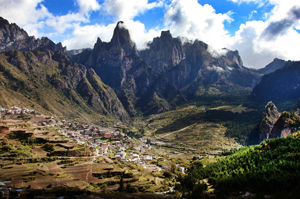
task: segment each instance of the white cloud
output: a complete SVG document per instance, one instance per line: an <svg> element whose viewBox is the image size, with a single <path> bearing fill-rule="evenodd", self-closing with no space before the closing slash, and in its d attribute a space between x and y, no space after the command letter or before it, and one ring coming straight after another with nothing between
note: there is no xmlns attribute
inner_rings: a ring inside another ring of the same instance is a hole
<svg viewBox="0 0 300 199"><path fill-rule="evenodd" d="M113 31L116 25L117 24L113 23L106 26L97 24L93 25L89 25L81 26L77 23L74 27L74 30L72 34L72 38L66 40L62 42L64 46L65 44L69 49L92 48L95 43L98 36L102 41L109 42L113 35ZM138 21L129 20L124 22L127 29L129 30L131 38L136 44L138 49L141 49L145 47L146 42L151 40L155 37L160 35L160 29L151 29L148 31L146 31L144 24Z"/></svg>
<svg viewBox="0 0 300 199"><path fill-rule="evenodd" d="M62 42L63 44L64 45L68 47L68 49L92 48L96 41L98 36L103 41L108 41L111 39L115 25L116 24L111 24L107 26L95 24L96 25L91 25L81 26L77 23L74 27L72 38L66 40Z"/></svg>
<svg viewBox="0 0 300 199"><path fill-rule="evenodd" d="M268 0L231 0L232 2L240 4L245 3L254 3L259 5L259 7L263 6Z"/></svg>
<svg viewBox="0 0 300 199"><path fill-rule="evenodd" d="M266 24L262 21L250 21L243 24L242 24L237 32L236 32L232 42L229 46L229 48L235 50L236 48L241 56L241 57L245 66L250 67L256 68L265 66L267 62L268 63L270 62L276 57L273 53L268 50L264 51L258 50L262 48L260 48L258 39L260 34L261 34L266 27Z"/></svg>
<svg viewBox="0 0 300 199"><path fill-rule="evenodd" d="M109 42L112 37L115 26L117 21L121 20L125 22L126 27L130 32L131 38L136 44L138 49L144 48L146 42L151 40L155 37L160 35L160 28L154 28L147 31L144 24L138 21L133 20L134 17L156 7L160 7L163 6L163 1L148 3L148 0L117 0L119 1L111 0L107 0L101 5L101 11L105 12L108 15L114 17L114 23L107 25L94 25L82 26L78 24L74 27L73 37L64 41L63 44L67 46L68 49L92 47L98 36L103 41Z"/></svg>
<svg viewBox="0 0 300 199"><path fill-rule="evenodd" d="M245 65L246 66L258 68L263 67L270 62L276 57L284 59L298 60L300 59L298 46L300 46L300 38L299 34L295 29L300 30L300 1L290 0L230 0L238 4L247 3L255 3L259 7L265 5L272 5L273 7L269 13L265 13L265 18L260 21L253 20L252 16L256 11L252 11L249 15L248 21L244 22L235 33L236 34L231 37L223 24L229 23L233 20L231 11L224 13L217 13L212 6L207 4L203 5L199 4L197 0L159 0L149 3L148 0L106 0L100 5L98 0L74 0L75 4L78 8L78 12L70 11L64 15L53 15L43 4L44 0L0 0L0 10L1 16L25 29L29 34L38 37L45 36L61 38L59 41L64 40L62 44L67 45L68 49L92 47L98 36L104 41L110 41L115 27L118 20L123 20L130 31L132 39L136 42L138 48L143 48L145 43L160 35L161 29L170 29L171 33L174 37L178 36L190 39L198 39L210 45L209 49L213 52L221 53L217 49L225 47L230 49L239 51ZM149 10L159 7L165 11L164 22L164 27L154 27L150 30L146 30L145 26L142 22L135 20L135 17L145 13ZM98 12L100 17L104 15L113 17L112 23L106 24L87 24L90 20L90 17L93 12ZM68 29L70 34L66 34Z"/></svg>
<svg viewBox="0 0 300 199"><path fill-rule="evenodd" d="M197 39L201 40L210 45L214 48L220 48L225 47L226 42L230 39L229 32L225 30L224 23L225 21L230 22L232 21L231 12L223 14L219 13L216 13L215 9L210 5L207 4L203 5L199 4L197 0L191 0L187 1L181 0L173 0L171 4L165 14L165 23L168 29L170 29L172 34L176 36L182 36L187 37L190 39Z"/></svg>
<svg viewBox="0 0 300 199"><path fill-rule="evenodd" d="M236 49L239 51L245 66L257 68L260 68L265 66L272 61L275 57L287 60L300 60L299 52L300 38L300 34L293 29L299 26L300 12L300 2L297 2L289 0L281 1L283 0L270 0L269 3L274 5L274 7L270 13L265 14L269 17L264 21L249 21L241 25L233 38L232 43L228 46L232 49Z"/></svg>
<svg viewBox="0 0 300 199"><path fill-rule="evenodd" d="M250 20L253 16L253 15L257 13L257 12L258 11L254 10L250 12L248 19Z"/></svg>
<svg viewBox="0 0 300 199"><path fill-rule="evenodd" d="M87 14L91 11L96 11L100 9L100 4L95 0L77 0L77 2L79 6L80 10L79 8L79 13L87 15L85 14Z"/></svg>
<svg viewBox="0 0 300 199"><path fill-rule="evenodd" d="M43 1L44 0L1 0L0 3L0 8L1 16L7 19L14 19L14 22L20 25L24 25L28 23L29 22L37 22L37 20L45 17L49 14L46 8L42 6L40 9L36 9L36 7L39 3Z"/></svg>
<svg viewBox="0 0 300 199"><path fill-rule="evenodd" d="M0 0L0 10L1 16L9 20L9 21L17 24L28 32L29 35L35 35L36 37L56 35L64 33L65 29L71 28L78 22L89 22L89 13L100 9L100 5L98 4L96 0L77 0L77 4L79 8L79 12L77 13L69 12L68 14L59 16L55 16L51 13L48 10L43 4L43 0Z"/></svg>
<svg viewBox="0 0 300 199"><path fill-rule="evenodd" d="M140 14L144 13L146 11L156 7L162 7L163 5L163 1L148 3L148 0L105 0L105 1L102 5L102 11L111 16L113 16L116 21L122 20L126 21L127 20L132 20L132 19Z"/></svg>
<svg viewBox="0 0 300 199"><path fill-rule="evenodd" d="M155 37L159 36L161 32L161 29L157 28L154 28L147 31L144 24L138 21L130 20L126 21L125 22L126 26L130 32L131 39L136 43L138 49L142 49L146 47L146 42L150 41Z"/></svg>

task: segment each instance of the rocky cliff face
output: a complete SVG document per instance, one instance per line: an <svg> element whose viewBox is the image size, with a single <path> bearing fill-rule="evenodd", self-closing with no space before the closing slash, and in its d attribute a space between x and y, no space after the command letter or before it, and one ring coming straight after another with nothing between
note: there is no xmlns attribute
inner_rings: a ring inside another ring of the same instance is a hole
<svg viewBox="0 0 300 199"><path fill-rule="evenodd" d="M64 47L63 47L61 43L56 44L49 39L45 37L44 37L40 39L35 39L35 37L29 37L26 31L25 31L15 24L11 24L6 20L1 17L0 18L0 52L2 52L7 51L11 49L15 49L23 51L38 50L48 49L53 51L57 51L66 52L66 48Z"/></svg>
<svg viewBox="0 0 300 199"><path fill-rule="evenodd" d="M183 60L185 59L185 54L182 42L179 38L173 38L170 32L171 31L162 31L160 37L154 38L152 42L148 44L148 45L147 49L143 50L140 51L139 54L143 60L144 60L155 70L159 72L164 72L169 69L172 68L177 65Z"/></svg>
<svg viewBox="0 0 300 199"><path fill-rule="evenodd" d="M95 72L92 68L87 69L84 65L72 62L69 58L70 54L66 53L66 48L62 47L61 43L55 44L47 38L37 39L28 36L26 32L15 24L10 24L7 20L0 18L0 57L0 73L1 89L7 96L2 95L1 105L4 106L19 100L16 95L28 104L33 103L33 106L40 107L40 110L62 115L67 116L87 118L93 120L106 116L111 119L127 120L130 117L112 88L103 83L99 76ZM92 50L86 50L88 53Z"/></svg>
<svg viewBox="0 0 300 199"><path fill-rule="evenodd" d="M295 122L295 116L298 117L298 116L291 114L287 112L283 112L274 125L270 133L269 134L269 138L273 138L286 137L290 135L294 132L297 131L298 128Z"/></svg>
<svg viewBox="0 0 300 199"><path fill-rule="evenodd" d="M267 139L283 137L286 137L290 135L294 132L298 130L300 126L300 123L299 110L297 114L296 112L291 113L284 111L283 113L279 113L277 109L277 108L273 102L269 102L266 106L263 114L263 118L259 126L260 134L260 141Z"/></svg>
<svg viewBox="0 0 300 199"><path fill-rule="evenodd" d="M84 61L86 57L87 60L84 64L89 68L93 68L95 71L101 78L103 82L113 88L126 109L130 114L132 116L136 115L139 110L152 110L156 113L164 110L168 110L173 105L169 104L175 100L173 98L180 97L184 99L180 94L177 89L168 82L166 78L161 78L160 74L153 70L144 60L139 57L135 43L131 40L129 32L123 22L118 22L111 40L109 43L103 42L98 38L93 50L88 58L84 55L77 56L77 59ZM160 103L160 99L164 100L166 103ZM156 95L159 98L152 97Z"/></svg>
<svg viewBox="0 0 300 199"><path fill-rule="evenodd" d="M11 92L16 92L24 98L43 108L45 110L57 114L61 114L65 116L77 115L78 117L83 114L107 116L121 120L129 119L129 116L113 90L102 82L99 76L91 69L87 70L85 66L71 62L64 53L58 51L54 52L49 50L41 51L27 51L23 52L16 50L10 50L5 53L0 54L0 77L2 84L1 89L11 90ZM9 103L7 100L2 106ZM16 101L17 99L6 99Z"/></svg>
<svg viewBox="0 0 300 199"><path fill-rule="evenodd" d="M270 137L270 133L272 130L275 123L276 123L280 116L280 114L277 109L277 108L273 102L269 102L266 106L263 114L263 118L260 124L260 141L271 138Z"/></svg>
<svg viewBox="0 0 300 199"><path fill-rule="evenodd" d="M225 49L223 54L211 54L208 50L208 45L201 41L196 40L193 42L183 42L178 38L173 38L169 31L163 31L160 37L154 38L153 41L148 44L148 48L139 52L142 58L154 69L158 72L162 72L168 80L170 82L178 89L188 96L194 97L206 94L218 94L224 92L233 91L238 88L240 89L251 88L255 85L261 75L244 67L241 59L237 51L232 51ZM216 92L211 92L213 90Z"/></svg>

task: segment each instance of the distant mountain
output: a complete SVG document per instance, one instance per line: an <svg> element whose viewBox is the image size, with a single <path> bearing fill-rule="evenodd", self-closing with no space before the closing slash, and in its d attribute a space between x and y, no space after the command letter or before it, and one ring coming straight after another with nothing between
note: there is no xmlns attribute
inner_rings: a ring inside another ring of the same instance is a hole
<svg viewBox="0 0 300 199"><path fill-rule="evenodd" d="M7 20L0 17L0 52L2 52L7 51L11 49L15 49L23 51L38 50L48 49L52 51L57 51L66 52L66 48L61 45L63 44L60 43L56 44L52 41L46 37L42 37L42 39L37 39L36 40L34 36L28 36L27 32L15 24L14 23L10 24Z"/></svg>
<svg viewBox="0 0 300 199"><path fill-rule="evenodd" d="M129 116L112 88L104 84L100 78L92 68L88 69L83 65L70 61L66 53L66 48L61 47L61 44L55 45L51 40L44 38L41 40L36 40L32 37L28 37L27 33L15 24L10 24L5 20L1 18L1 26L0 30L1 36L1 46L6 46L5 52L0 53L0 105L6 107L14 105L33 106L41 112L47 112L53 114L85 119L85 121L96 121L112 119L127 120Z"/></svg>
<svg viewBox="0 0 300 199"><path fill-rule="evenodd" d="M255 101L265 103L269 101L274 101L272 102L277 103L286 102L292 100L298 100L300 97L300 61L288 61L282 68L263 76L259 84L254 87L251 94L251 98Z"/></svg>
<svg viewBox="0 0 300 199"><path fill-rule="evenodd" d="M153 39L153 41L149 43L146 49L139 52L140 56L154 69L158 72L162 72L165 77L178 89L188 96L193 97L207 94L210 95L216 95L234 91L242 90L247 88L251 88L256 84L259 79L260 74L256 72L244 67L241 59L237 51L231 51L224 48L222 54L214 53L210 53L208 50L208 45L199 40L184 42L179 38L173 38L170 31L162 31L161 36Z"/></svg>
<svg viewBox="0 0 300 199"><path fill-rule="evenodd" d="M79 54L83 52L84 51L92 51L92 49L88 48L85 48L81 49L77 49L69 50L67 51L69 55L70 54L72 56L78 55Z"/></svg>
<svg viewBox="0 0 300 199"><path fill-rule="evenodd" d="M287 61L282 60L277 58L275 58L272 62L263 68L262 68L256 71L259 73L264 75L267 74L271 73L283 67L284 67L287 62Z"/></svg>
<svg viewBox="0 0 300 199"><path fill-rule="evenodd" d="M187 99L193 99L197 97L226 95L246 90L250 91L257 83L263 74L276 70L277 71L264 76L261 81L254 89L251 96L255 100L265 102L265 101L298 98L298 68L292 66L297 63L276 59L265 68L257 71L245 68L238 52L224 49L220 52L212 52L208 50L208 45L198 40L192 41L182 38L173 38L170 31L162 31L161 36L148 43L146 49L138 51L135 44L131 39L129 32L122 20L117 24L110 42L103 42L99 37L92 49L67 50L61 43L56 44L47 38L37 39L31 37L22 29L15 24L11 24L6 20L0 17L0 44L2 80L2 85L12 93L17 92L29 101L33 100L46 110L59 113L65 112L71 115L76 112L104 115L126 121L130 116L145 115L167 111L185 103ZM35 89L40 89L42 95L46 90L44 86L51 89L52 96L57 96L56 101L64 101L77 106L66 111L50 97L42 97L37 94L32 95ZM32 90L28 89L24 83L26 79L26 85L32 85ZM6 98L2 104L11 104ZM279 69L285 63L286 67ZM279 98L278 92L282 93ZM48 99L53 101L47 103ZM42 82L37 84L32 82Z"/></svg>
<svg viewBox="0 0 300 199"><path fill-rule="evenodd" d="M173 85L169 83L167 79L151 68L139 55L135 44L131 39L129 32L124 23L119 21L114 31L113 36L110 42L102 42L99 37L92 52L84 51L73 59L83 64L89 68L93 68L95 71L101 78L103 82L113 88L126 109L132 117L140 111L147 114L157 113L172 109L180 102L186 100Z"/></svg>

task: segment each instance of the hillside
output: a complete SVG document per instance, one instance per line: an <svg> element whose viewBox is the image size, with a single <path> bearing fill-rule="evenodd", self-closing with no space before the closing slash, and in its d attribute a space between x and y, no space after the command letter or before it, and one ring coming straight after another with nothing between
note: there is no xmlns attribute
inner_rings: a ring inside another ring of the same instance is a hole
<svg viewBox="0 0 300 199"><path fill-rule="evenodd" d="M295 102L299 99L300 95L300 89L299 85L300 77L300 61L288 61L283 68L279 69L272 73L263 76L259 84L254 87L251 94L251 99L257 102L262 103L267 103L268 101L272 101L279 106L282 107L283 104L290 101Z"/></svg>
<svg viewBox="0 0 300 199"><path fill-rule="evenodd" d="M0 62L1 100L1 106L8 107L15 105L29 107L35 107L38 111L46 113L56 114L63 117L82 118L87 121L92 121L96 122L102 120L107 121L108 117L124 120L128 119L128 115L112 89L104 84L91 68L87 70L83 65L73 63L62 53L58 51L54 52L49 50L43 51L26 51L22 52L17 50L12 50L0 54ZM93 118L97 115L98 119ZM102 116L108 116L106 119Z"/></svg>
<svg viewBox="0 0 300 199"><path fill-rule="evenodd" d="M0 17L0 45L1 49L0 58L0 75L1 87L0 85L1 96L0 105L7 108L14 105L26 107L35 107L39 112L50 114L55 114L59 116L75 119L81 119L87 122L108 122L116 119L124 121L129 119L129 115L113 90L109 86L105 85L93 69L88 69L84 66L70 61L66 49L60 44L55 44L47 38L37 39L28 36L26 32L15 24L11 24L6 20Z"/></svg>
<svg viewBox="0 0 300 199"><path fill-rule="evenodd" d="M284 67L287 62L281 59L275 58L272 62L265 66L265 67L258 70L256 71L259 72L260 74L264 74L263 75L271 73L277 70L282 68L283 67Z"/></svg>
<svg viewBox="0 0 300 199"><path fill-rule="evenodd" d="M189 190L193 191L190 198L197 198L204 197L207 189L206 180L201 181L208 178L208 183L212 185L218 197L222 197L229 196L238 198L242 197L248 191L247 195L261 197L265 196L277 198L296 198L299 194L299 184L298 180L300 176L300 166L298 161L296 161L299 157L300 137L300 133L298 132L286 138L280 138L267 140L258 145L230 152L233 154L219 158L217 162L203 166L201 162L197 161L192 164L189 174L184 178L180 180L182 189L186 187L185 191Z"/></svg>
<svg viewBox="0 0 300 199"><path fill-rule="evenodd" d="M13 198L18 197L34 198L39 196L51 198L61 196L67 196L83 198L90 198L91 194L103 198L129 198L133 196L139 198L166 198L164 194L157 197L150 193L166 191L175 184L170 180L173 174L168 172L169 176L165 175L161 168L157 166L151 167L152 164L163 165L169 165L174 164L186 165L188 161L157 153L157 159L143 160L150 155L148 150L140 154L141 161L146 161L142 164L136 161L120 161L118 154L123 154L127 159L131 159L131 155L139 152L134 148L143 147L143 144L131 139L123 133L117 132L113 129L94 125L83 125L77 122L70 122L38 114L37 112L33 113L29 110L25 109L26 111L21 113L7 114L1 111L2 116L4 115L6 119L0 119L0 181L5 182L5 186L10 189L2 189L3 185L1 182L1 193ZM130 153L128 154L119 151L126 148ZM90 137L85 136L86 132L95 139L90 140ZM102 135L110 133L111 137L103 136ZM11 110L18 109L14 106ZM152 150L157 150L154 146ZM123 189L120 188L122 183ZM118 135L118 139L114 138ZM175 198L171 196L169 198Z"/></svg>

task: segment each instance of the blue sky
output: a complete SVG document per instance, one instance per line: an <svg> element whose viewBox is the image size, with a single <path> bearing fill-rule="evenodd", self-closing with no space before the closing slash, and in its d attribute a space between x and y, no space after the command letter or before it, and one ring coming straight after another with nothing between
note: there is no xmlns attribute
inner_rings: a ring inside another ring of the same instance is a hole
<svg viewBox="0 0 300 199"><path fill-rule="evenodd" d="M191 40L199 39L208 44L211 52L222 54L221 47L239 51L245 66L256 68L262 68L276 57L287 60L299 60L300 32L300 1L290 0L0 0L0 10L1 16L25 29L29 34L38 37L47 36L55 42L61 42L69 49L92 48L98 36L104 41L109 41L117 22L122 19L130 31L132 39L140 50L145 47L145 43L160 35L161 30L169 29L174 37L185 37Z"/></svg>

